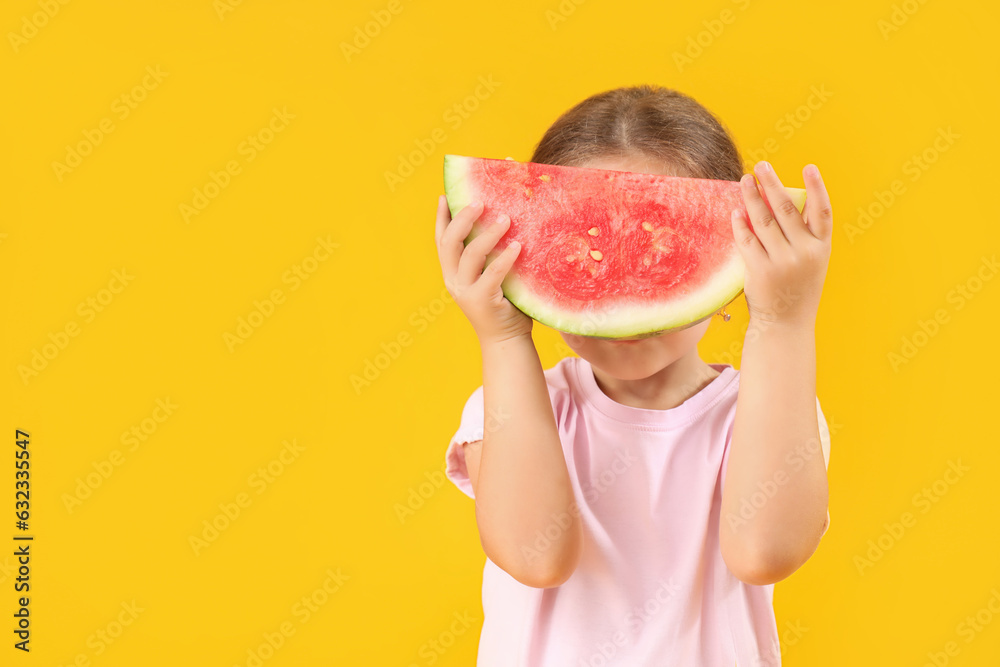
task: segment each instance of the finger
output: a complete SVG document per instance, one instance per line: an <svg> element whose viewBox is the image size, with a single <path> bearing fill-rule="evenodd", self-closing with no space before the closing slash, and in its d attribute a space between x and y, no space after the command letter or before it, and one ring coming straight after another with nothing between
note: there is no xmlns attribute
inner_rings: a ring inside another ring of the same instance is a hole
<svg viewBox="0 0 1000 667"><path fill-rule="evenodd" d="M450 212L447 204L446 195L439 195L435 231L435 246L440 248L440 243L444 232L451 219Z"/></svg>
<svg viewBox="0 0 1000 667"><path fill-rule="evenodd" d="M483 211L482 203L476 202L468 205L458 212L452 220L445 227L439 246L439 253L443 270L448 275L453 275L457 272L462 254L465 248L464 242L468 235L475 221Z"/></svg>
<svg viewBox="0 0 1000 667"><path fill-rule="evenodd" d="M456 270L445 259L445 254L442 250L442 241L447 227L451 221L451 216L449 207L447 201L446 195L439 196L435 230L435 246L437 250L442 269L443 278L447 289L454 297L453 286L453 276Z"/></svg>
<svg viewBox="0 0 1000 667"><path fill-rule="evenodd" d="M806 222L812 234L822 241L830 240L833 226L832 217L832 208L826 188L818 169L815 165L809 164L802 170L807 193L805 206Z"/></svg>
<svg viewBox="0 0 1000 667"><path fill-rule="evenodd" d="M763 188L766 200L786 239L793 244L800 242L811 236L803 221L801 213L792 201L770 163L761 160L755 166L754 170Z"/></svg>
<svg viewBox="0 0 1000 667"><path fill-rule="evenodd" d="M767 253L757 237L750 228L745 215L741 209L735 209L731 215L734 238L738 249L742 256L746 265L751 265L767 257Z"/></svg>
<svg viewBox="0 0 1000 667"><path fill-rule="evenodd" d="M473 284L483 272L487 256L495 247L499 240L509 230L510 218L506 215L500 215L496 223L490 225L472 241L466 247L460 260L456 276L462 284Z"/></svg>
<svg viewBox="0 0 1000 667"><path fill-rule="evenodd" d="M493 293L495 290L500 289L503 281L520 254L521 246L517 241L514 241L506 248L492 261L489 264L482 273L480 280L489 293Z"/></svg>
<svg viewBox="0 0 1000 667"><path fill-rule="evenodd" d="M789 249L789 244L778 223L758 189L753 174L745 174L741 180L741 187L752 230L769 256Z"/></svg>

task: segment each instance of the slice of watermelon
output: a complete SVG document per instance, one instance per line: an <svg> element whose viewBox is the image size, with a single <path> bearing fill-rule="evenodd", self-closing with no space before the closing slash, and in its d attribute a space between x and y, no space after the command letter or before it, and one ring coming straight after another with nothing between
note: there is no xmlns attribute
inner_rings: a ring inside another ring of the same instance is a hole
<svg viewBox="0 0 1000 667"><path fill-rule="evenodd" d="M510 228L487 257L487 265L515 239L522 244L521 252L501 285L506 298L529 317L561 332L607 339L639 337L687 327L700 322L736 298L743 291L745 266L733 237L730 214L735 207L746 211L738 181L672 177L643 173L557 166L527 162L448 155L444 157L444 190L453 216L474 200L483 201L484 209L465 241L466 246L501 214L510 215ZM785 188L800 211L804 208L805 189Z"/></svg>

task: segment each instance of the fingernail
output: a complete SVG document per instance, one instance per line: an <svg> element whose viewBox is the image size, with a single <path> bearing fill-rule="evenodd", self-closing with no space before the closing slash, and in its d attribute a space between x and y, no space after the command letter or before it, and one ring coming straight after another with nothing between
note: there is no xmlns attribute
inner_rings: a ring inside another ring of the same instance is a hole
<svg viewBox="0 0 1000 667"><path fill-rule="evenodd" d="M771 169L771 165L766 161L760 161L759 164L760 168L762 172L769 172Z"/></svg>

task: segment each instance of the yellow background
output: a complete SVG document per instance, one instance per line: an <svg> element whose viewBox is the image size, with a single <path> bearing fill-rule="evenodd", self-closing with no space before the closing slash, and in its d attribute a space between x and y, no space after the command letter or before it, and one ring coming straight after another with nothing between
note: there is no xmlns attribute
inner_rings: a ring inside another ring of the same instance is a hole
<svg viewBox="0 0 1000 667"><path fill-rule="evenodd" d="M766 147L785 185L802 188L801 167L813 161L825 176L835 212L833 252L817 327L818 394L834 432L829 472L832 526L810 562L776 587L775 605L786 665L921 665L955 641L948 665L994 665L1000 660L1000 617L968 636L959 625L985 607L1000 584L997 551L996 323L1000 280L986 281L961 308L948 299L1000 246L993 194L997 154L997 7L985 2L800 2L612 3L605 0L495 3L402 0L391 14L388 2L246 1L225 9L211 0L153 3L73 0L44 15L55 0L9 0L0 15L3 86L0 265L3 271L3 445L0 580L0 664L70 665L81 655L93 665L245 665L271 632L295 628L265 665L432 665L473 665L481 620L481 552L471 501L441 477L444 451L469 393L482 382L478 344L460 309L446 302L432 234L444 153L526 160L545 129L562 111L596 91L649 81L691 94L727 122L747 156ZM13 438L17 427L32 434L32 653L13 650ZM747 313L741 297L728 324L716 319L700 347L705 361L737 363ZM197 555L189 540L242 493L250 504ZM284 301L231 352L224 337L276 290ZM180 210L233 160L241 170L187 223ZM906 363L893 368L889 358L940 308L948 317ZM108 118L114 128L62 179L53 166ZM371 384L355 390L350 379L402 334L407 342ZM264 489L251 477L293 440L303 449ZM118 466L70 512L65 499L118 450ZM18 371L74 322L80 328L34 377ZM546 369L568 353L555 332L536 324L534 337ZM904 190L859 236L848 231L897 179ZM444 138L392 188L385 177L434 133ZM98 641L133 600L143 610L109 646ZM343 50L374 17L392 18L354 54ZM119 438L145 421L150 433L133 452ZM241 147L251 134L272 140L250 160ZM886 531L906 511L916 519L897 540ZM304 622L295 605L310 595L324 601ZM890 547L868 568L857 564L878 540ZM90 320L78 306L89 298L111 300ZM274 108L295 116L268 138ZM296 265L316 269L300 284L284 280ZM944 481L950 460L969 468L954 484ZM346 578L334 592L320 594L329 570ZM919 506L913 497L937 482L942 494ZM942 153L933 147L941 127L957 136ZM911 158L927 151L934 163L913 173ZM144 98L122 119L121 95ZM158 423L157 398L178 406ZM481 77L495 81L495 90L474 98ZM782 118L797 113L802 121L790 136ZM465 118L447 113L458 103L476 107ZM123 288L111 279L122 268L134 278ZM317 250L319 237L337 245L328 255Z"/></svg>

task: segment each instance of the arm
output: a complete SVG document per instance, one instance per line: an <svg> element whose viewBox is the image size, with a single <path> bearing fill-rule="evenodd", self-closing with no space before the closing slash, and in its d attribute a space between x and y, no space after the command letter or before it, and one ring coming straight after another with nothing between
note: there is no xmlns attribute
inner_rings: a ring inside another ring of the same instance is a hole
<svg viewBox="0 0 1000 667"><path fill-rule="evenodd" d="M579 519L572 510L575 500L541 364L532 339L529 335L499 342L483 342L482 347L485 414L498 416L490 424L481 443L472 443L465 448L466 459L475 495L476 517L483 549L491 560L523 584L539 588L558 586L570 577L579 561L582 544L582 532ZM558 528L558 536L552 540L552 524Z"/></svg>
<svg viewBox="0 0 1000 667"><path fill-rule="evenodd" d="M741 210L733 211L734 238L746 264L745 293L751 317L742 357L741 377L720 516L720 549L727 566L738 578L751 585L766 585L782 580L800 567L814 553L826 525L829 492L819 433L816 392L815 321L830 252L832 229L832 214L829 199L817 169L810 165L803 170L807 193L804 219L768 163L760 161L755 169L762 187L755 185L752 175L740 181L752 227Z"/></svg>
<svg viewBox="0 0 1000 667"><path fill-rule="evenodd" d="M501 283L521 250L514 242L487 264L487 258L511 222L505 214L465 246L473 224L482 212L482 202L467 204L452 221L444 195L439 200L435 237L446 287L473 325L482 348L484 415L489 415L482 442L462 451L474 454L469 471L475 497L476 517L483 548L489 558L518 581L532 587L553 587L562 584L575 570L582 548L582 532L574 495L541 364L531 336L532 320L512 305L503 295Z"/></svg>
<svg viewBox="0 0 1000 667"><path fill-rule="evenodd" d="M806 325L759 324L751 322L743 352L739 393L721 510L720 543L724 558L732 571L743 581L757 586L772 583L785 578L800 567L817 548L826 523L828 494L826 470L820 444L816 400L816 372L814 331ZM775 492L747 519L740 506L771 483Z"/></svg>

